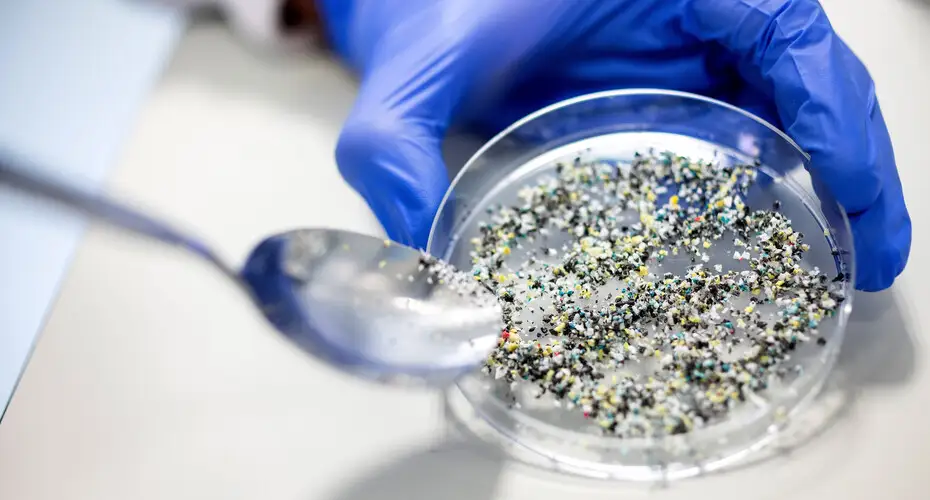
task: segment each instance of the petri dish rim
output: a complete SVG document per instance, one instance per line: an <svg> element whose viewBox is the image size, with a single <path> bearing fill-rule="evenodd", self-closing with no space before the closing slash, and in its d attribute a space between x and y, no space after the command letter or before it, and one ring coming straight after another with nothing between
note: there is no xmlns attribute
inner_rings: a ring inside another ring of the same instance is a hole
<svg viewBox="0 0 930 500"><path fill-rule="evenodd" d="M459 383L456 388L478 414L497 432L523 448L566 466L554 468L588 476L615 476L610 472L618 468L643 469L644 465L603 464L547 450L540 446L521 440L520 436L491 419L481 408L481 404L491 404L518 424L557 440L576 439L602 450L649 452L676 443L711 442L727 438L730 432L745 427L774 421L782 402L791 405L788 418L802 410L817 394L833 368L843 341L854 298L854 287L856 272L854 248L850 246L846 271L850 275L845 286L846 299L837 312L837 321L831 332L831 340L819 357L823 362L791 383L791 387L804 388L795 392L796 398L765 399L766 404L747 415L717 423L685 434L652 438L621 438L600 436L562 428L513 410L496 398L488 398L480 402L469 396L469 392ZM582 95L558 102L535 111L518 120L485 143L465 164L451 182L432 224L426 251L431 252L434 247L442 212L446 209L459 182L488 151L520 128L549 113L577 104L600 99L628 96L676 97L685 100L695 100L739 114L760 124L778 136L801 156L804 169L809 172L810 155L803 151L797 143L776 127L754 114L733 105L698 94L660 89L618 89ZM671 475L689 477L697 474L695 467L709 471L732 461L772 441L773 431L778 431L781 427L769 425L769 432L761 433L742 449L709 462L681 463L676 473L667 470L662 476L667 478ZM765 173L778 182L784 183L822 227L829 227L822 211L816 208L809 195L792 179L764 167ZM842 227L836 228L848 235L852 233L848 219L838 202L825 196L818 196L820 202L830 203L836 207ZM839 248L832 235L826 238L833 249ZM620 474L625 477L639 474Z"/></svg>

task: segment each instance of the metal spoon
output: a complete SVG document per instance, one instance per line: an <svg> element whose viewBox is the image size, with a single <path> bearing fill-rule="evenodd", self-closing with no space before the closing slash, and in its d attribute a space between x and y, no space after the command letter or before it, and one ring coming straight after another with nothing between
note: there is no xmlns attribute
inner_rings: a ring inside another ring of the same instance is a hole
<svg viewBox="0 0 930 500"><path fill-rule="evenodd" d="M387 383L447 384L480 365L495 345L502 327L501 313L492 294L482 289L476 296L431 272L422 262L424 255L413 248L358 233L328 229L302 229L267 237L251 253L240 271L223 261L214 250L200 240L150 216L106 198L0 160L0 183L85 213L116 226L186 250L206 260L247 291L257 307L276 328L307 353L346 372Z"/></svg>

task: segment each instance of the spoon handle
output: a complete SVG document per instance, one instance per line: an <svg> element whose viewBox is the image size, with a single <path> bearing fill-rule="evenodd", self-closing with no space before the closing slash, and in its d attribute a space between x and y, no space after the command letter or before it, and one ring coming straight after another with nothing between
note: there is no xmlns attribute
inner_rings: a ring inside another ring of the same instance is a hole
<svg viewBox="0 0 930 500"><path fill-rule="evenodd" d="M234 268L223 261L211 248L198 239L148 215L92 192L65 182L41 175L23 167L15 166L6 160L0 159L0 184L5 184L18 190L48 201L53 201L72 209L83 212L92 217L128 231L171 245L181 247L205 259L225 273L239 282L238 273Z"/></svg>

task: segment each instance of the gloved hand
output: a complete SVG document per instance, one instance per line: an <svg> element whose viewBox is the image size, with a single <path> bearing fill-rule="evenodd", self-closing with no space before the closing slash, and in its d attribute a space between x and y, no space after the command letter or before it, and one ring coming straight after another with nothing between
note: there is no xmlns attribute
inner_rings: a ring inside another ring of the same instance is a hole
<svg viewBox="0 0 930 500"><path fill-rule="evenodd" d="M909 254L911 227L888 133L875 95L873 82L863 65L835 33L819 4L811 0L329 0L319 1L330 41L338 53L362 76L360 94L341 135L335 156L344 178L365 198L392 238L408 244L425 245L432 220L449 182L439 149L450 124L465 121L494 132L534 109L574 95L621 87L647 87L677 89L711 96L751 110L781 127L811 155L815 178L826 186L850 214L858 260L858 286L866 291L887 288L902 270ZM472 103L482 103L488 106L472 110Z"/></svg>

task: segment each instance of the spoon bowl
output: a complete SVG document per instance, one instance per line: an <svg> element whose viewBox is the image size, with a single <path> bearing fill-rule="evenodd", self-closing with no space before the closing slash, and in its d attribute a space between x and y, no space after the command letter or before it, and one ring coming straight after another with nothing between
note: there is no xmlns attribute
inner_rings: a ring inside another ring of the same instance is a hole
<svg viewBox="0 0 930 500"><path fill-rule="evenodd" d="M268 238L258 245L248 258L240 274L264 314L275 327L303 349L346 371L368 378L393 383L417 381L442 384L451 382L481 364L494 347L502 327L500 310L493 296L483 287L448 281L432 269L439 264L428 256L405 246L352 232L329 229L300 229Z"/></svg>

